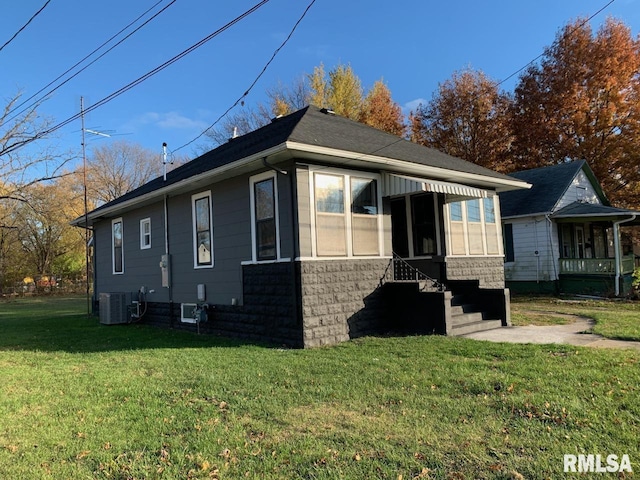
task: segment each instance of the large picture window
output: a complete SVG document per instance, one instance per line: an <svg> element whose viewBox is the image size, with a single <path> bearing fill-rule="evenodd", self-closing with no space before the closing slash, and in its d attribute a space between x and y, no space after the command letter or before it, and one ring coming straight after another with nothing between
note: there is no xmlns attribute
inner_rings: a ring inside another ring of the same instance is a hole
<svg viewBox="0 0 640 480"><path fill-rule="evenodd" d="M120 274L124 273L124 263L123 240L123 223L122 218L112 220L112 262L113 274Z"/></svg>
<svg viewBox="0 0 640 480"><path fill-rule="evenodd" d="M211 200L211 196L210 192L205 192L192 196L192 211L193 229L194 251L194 268L213 267L213 226Z"/></svg>
<svg viewBox="0 0 640 480"><path fill-rule="evenodd" d="M254 214L254 238L256 253L256 261L277 259L277 237L276 214L275 177L271 177L264 180L258 181L253 184Z"/></svg>

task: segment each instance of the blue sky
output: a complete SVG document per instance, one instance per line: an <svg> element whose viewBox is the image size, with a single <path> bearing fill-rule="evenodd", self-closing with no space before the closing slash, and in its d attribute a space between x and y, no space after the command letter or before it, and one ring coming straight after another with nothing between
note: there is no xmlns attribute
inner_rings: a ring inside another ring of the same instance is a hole
<svg viewBox="0 0 640 480"><path fill-rule="evenodd" d="M350 64L367 90L377 79L385 80L395 100L407 111L418 103L430 99L440 83L450 78L453 72L469 67L481 70L495 80L503 80L540 54L554 39L559 29L572 19L590 16L606 5L609 0L539 0L535 2L456 0L446 2L369 0L316 0L292 37L245 100L248 106L264 100L264 91L280 82L288 84L323 62L327 71L339 63ZM194 139L243 94L312 0L270 0L255 12L209 42L131 90L86 115L86 128L107 132L160 153L163 141L173 150ZM259 0L212 1L178 0L142 29L52 94L39 111L59 123L78 113L81 95L87 108L169 60L257 4ZM112 0L108 2L53 0L0 54L0 93L5 100L21 89L27 99L159 1L152 14L169 4L171 0ZM2 2L0 44L4 44L47 0L23 0L19 2ZM610 15L630 26L634 35L640 34L640 0L616 0L591 22L595 29ZM58 130L53 146L80 150L80 120ZM202 139L180 150L179 154L191 156L204 144ZM88 147L113 140L93 137ZM510 91L517 77L503 84Z"/></svg>

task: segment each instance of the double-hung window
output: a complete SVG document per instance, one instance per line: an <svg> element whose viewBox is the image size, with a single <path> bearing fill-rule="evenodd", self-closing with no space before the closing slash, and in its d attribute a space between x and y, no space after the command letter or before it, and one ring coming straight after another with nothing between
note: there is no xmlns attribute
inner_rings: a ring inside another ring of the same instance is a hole
<svg viewBox="0 0 640 480"><path fill-rule="evenodd" d="M112 220L112 270L113 274L124 274L124 263L123 240L123 223L122 218Z"/></svg>
<svg viewBox="0 0 640 480"><path fill-rule="evenodd" d="M194 268L205 268L213 266L213 224L211 198L211 192L204 192L192 196L193 244L194 242Z"/></svg>
<svg viewBox="0 0 640 480"><path fill-rule="evenodd" d="M276 177L274 172L267 172L250 178L251 190L253 261L263 261L276 260L280 257L278 216L277 185Z"/></svg>

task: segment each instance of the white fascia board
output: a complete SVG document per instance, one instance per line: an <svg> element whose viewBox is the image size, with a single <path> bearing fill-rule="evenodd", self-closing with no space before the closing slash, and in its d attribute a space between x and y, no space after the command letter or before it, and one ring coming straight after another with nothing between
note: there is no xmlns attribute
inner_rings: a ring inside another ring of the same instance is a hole
<svg viewBox="0 0 640 480"><path fill-rule="evenodd" d="M314 155L318 155L350 160L354 162L365 162L370 165L362 165L371 167L371 163L387 167L388 171L398 172L447 181L456 181L463 184L468 182L474 185L481 185L494 188L499 192L517 189L529 189L532 185L520 180L499 179L494 177L424 165L397 159L342 150L288 141L286 145L288 150Z"/></svg>
<svg viewBox="0 0 640 480"><path fill-rule="evenodd" d="M147 202L157 198L159 199L178 191L188 188L196 181L205 181L233 170L244 167L263 158L277 154L286 151L286 144L284 143L258 153L205 172L187 178L178 182L160 188L148 193L97 211L92 212L87 215L87 220L92 220L104 216L109 217L118 212L126 210L137 204ZM70 222L74 226L83 226L85 217L84 215Z"/></svg>

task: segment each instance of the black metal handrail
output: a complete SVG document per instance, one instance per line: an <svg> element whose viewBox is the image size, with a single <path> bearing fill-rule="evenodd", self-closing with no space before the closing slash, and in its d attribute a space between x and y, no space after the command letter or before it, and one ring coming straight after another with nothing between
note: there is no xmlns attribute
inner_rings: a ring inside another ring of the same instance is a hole
<svg viewBox="0 0 640 480"><path fill-rule="evenodd" d="M439 291L443 291L447 288L443 283L438 280L433 278L411 265L397 254L393 251L393 255L386 269L383 278L388 278L388 272L392 268L393 280L397 282L418 282L422 281L426 282L430 282L432 287Z"/></svg>

